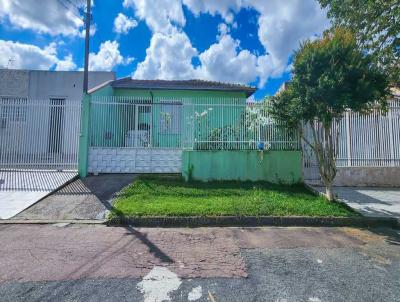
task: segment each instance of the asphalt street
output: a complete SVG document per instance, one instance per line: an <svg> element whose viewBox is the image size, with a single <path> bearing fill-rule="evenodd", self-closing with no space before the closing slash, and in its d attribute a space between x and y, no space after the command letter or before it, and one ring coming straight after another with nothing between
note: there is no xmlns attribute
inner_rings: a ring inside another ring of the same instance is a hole
<svg viewBox="0 0 400 302"><path fill-rule="evenodd" d="M0 271L0 301L7 301L224 301L271 301L282 302L289 301L400 301L400 240L398 231L387 229L362 230L349 228L236 228L162 229L139 229L76 225L2 225L0 229L1 254Z"/></svg>

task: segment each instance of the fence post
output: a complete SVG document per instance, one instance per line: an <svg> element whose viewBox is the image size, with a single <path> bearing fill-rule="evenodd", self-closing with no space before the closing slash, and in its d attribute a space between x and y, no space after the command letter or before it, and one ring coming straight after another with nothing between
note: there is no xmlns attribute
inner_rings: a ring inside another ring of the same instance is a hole
<svg viewBox="0 0 400 302"><path fill-rule="evenodd" d="M81 130L79 138L79 142L78 165L78 173L81 178L86 177L88 173L88 162L89 140L89 134L91 101L91 96L87 94L84 94L82 102L81 123Z"/></svg>
<svg viewBox="0 0 400 302"><path fill-rule="evenodd" d="M350 113L348 110L346 113L346 133L347 151L347 158L348 166L351 167L352 163L351 158L352 154L351 153L351 139L350 122Z"/></svg>
<svg viewBox="0 0 400 302"><path fill-rule="evenodd" d="M394 144L393 127L392 110L392 108L389 108L388 112L389 130L389 137L390 151L391 157L390 162L390 166L394 166L394 161L395 157L394 152Z"/></svg>

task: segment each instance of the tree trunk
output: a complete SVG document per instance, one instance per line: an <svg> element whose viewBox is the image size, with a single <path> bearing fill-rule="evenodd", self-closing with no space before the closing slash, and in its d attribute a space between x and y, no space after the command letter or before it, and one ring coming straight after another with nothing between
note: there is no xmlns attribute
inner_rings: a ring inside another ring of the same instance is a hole
<svg viewBox="0 0 400 302"><path fill-rule="evenodd" d="M326 195L327 199L331 201L334 200L333 188L332 187L333 182L336 175L336 152L334 144L334 140L332 136L332 124L327 124L323 125L322 123L318 122L311 121L310 124L312 131L313 137L313 141L312 148L314 152L316 157L321 178L326 188Z"/></svg>
<svg viewBox="0 0 400 302"><path fill-rule="evenodd" d="M334 200L334 196L332 188L332 184L325 184L326 186L326 196L329 201L333 201Z"/></svg>

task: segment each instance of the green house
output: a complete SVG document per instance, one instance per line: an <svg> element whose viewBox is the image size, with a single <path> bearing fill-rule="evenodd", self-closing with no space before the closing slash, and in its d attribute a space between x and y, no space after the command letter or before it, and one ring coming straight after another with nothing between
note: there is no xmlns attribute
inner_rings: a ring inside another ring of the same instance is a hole
<svg viewBox="0 0 400 302"><path fill-rule="evenodd" d="M148 80L134 80L130 78L125 78L108 82L90 91L92 98L91 125L91 146L96 147L134 147L175 148L192 148L193 140L206 139L209 131L222 128L235 122L242 116L246 103L246 99L255 92L255 88L245 86L198 80L178 81ZM147 132L147 139L145 145L138 140L127 143L126 135L142 133ZM207 112L207 119L198 115Z"/></svg>
<svg viewBox="0 0 400 302"><path fill-rule="evenodd" d="M82 130L87 133L81 137L80 168L81 175L103 173L181 173L187 178L196 178L204 180L213 179L213 171L210 176L198 172L198 165L205 165L214 161L208 159L222 158L226 159L235 154L235 161L243 161L241 165L246 165L246 161L258 160L257 149L266 144L274 146L269 152L275 152L272 149L298 149L298 139L293 137L282 139L281 131L276 131L276 125L269 120L262 106L248 104L247 99L257 90L253 87L235 84L198 80L138 80L130 78L124 78L104 83L90 91L84 103ZM219 171L218 179L248 179L257 180L265 177L265 173L255 173L241 169L241 175L234 175L231 169L226 169L226 173ZM289 147L277 148L283 142ZM299 181L296 171L293 181ZM271 165L267 159L264 164ZM198 155L202 162L197 160Z"/></svg>

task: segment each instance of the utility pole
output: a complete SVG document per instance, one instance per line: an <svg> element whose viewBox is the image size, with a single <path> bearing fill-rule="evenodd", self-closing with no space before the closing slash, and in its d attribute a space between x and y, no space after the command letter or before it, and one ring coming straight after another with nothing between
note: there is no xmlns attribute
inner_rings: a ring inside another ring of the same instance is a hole
<svg viewBox="0 0 400 302"><path fill-rule="evenodd" d="M84 94L87 94L88 90L88 77L89 57L89 44L90 34L91 14L91 0L87 0L87 7L85 21L86 30L85 33L85 56L84 69L84 73L83 90Z"/></svg>

